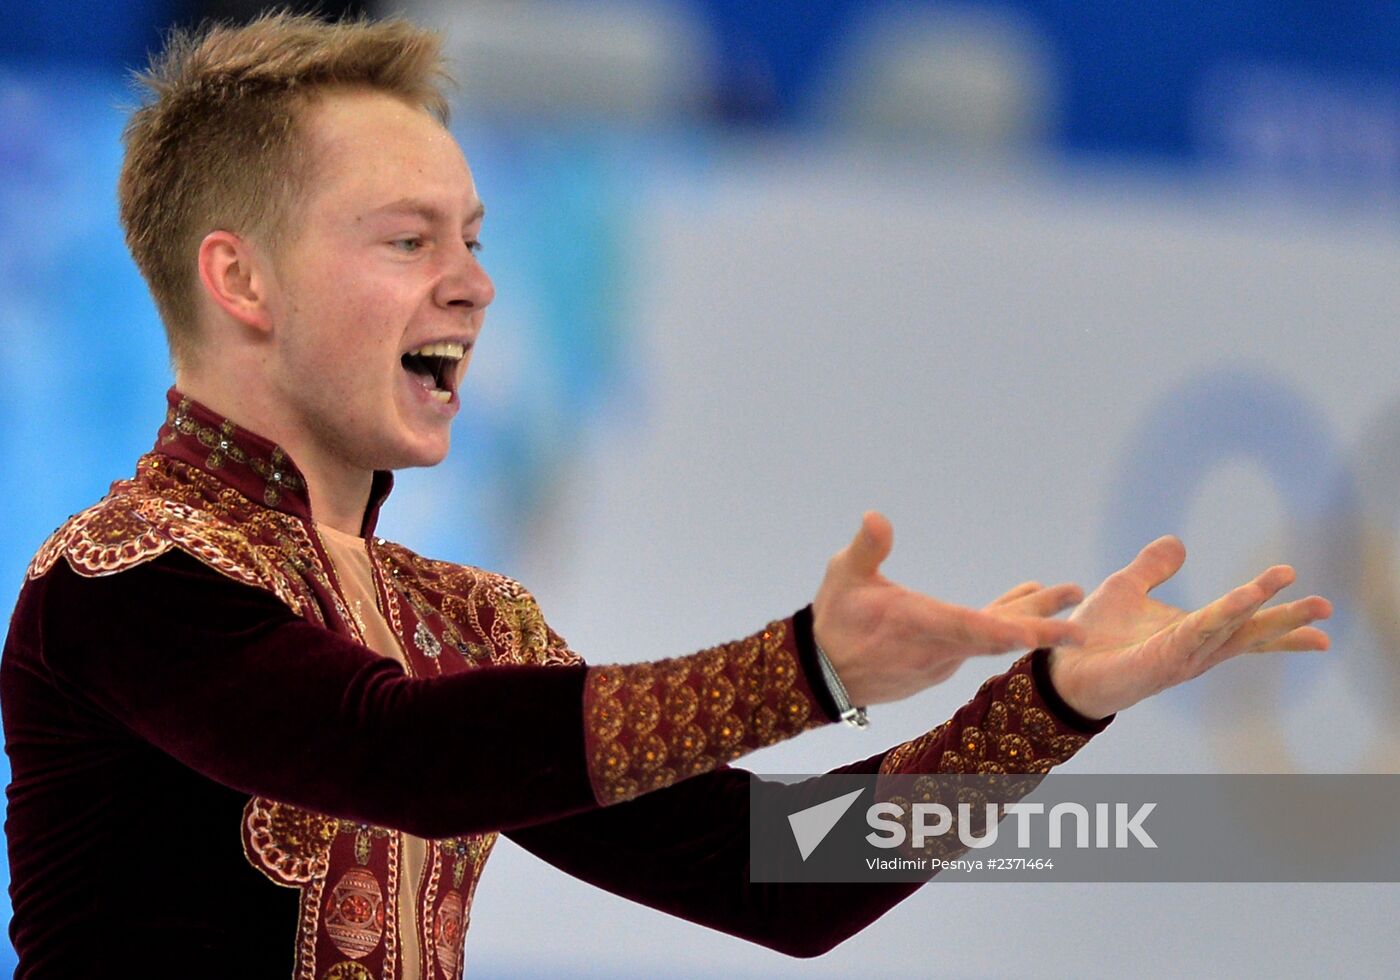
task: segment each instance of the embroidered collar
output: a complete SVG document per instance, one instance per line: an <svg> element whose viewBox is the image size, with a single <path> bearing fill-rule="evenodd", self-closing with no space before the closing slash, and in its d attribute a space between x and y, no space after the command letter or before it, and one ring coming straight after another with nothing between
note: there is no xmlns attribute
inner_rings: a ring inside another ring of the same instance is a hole
<svg viewBox="0 0 1400 980"><path fill-rule="evenodd" d="M194 466L216 477L243 495L268 507L312 521L311 507L305 478L292 460L281 447L219 415L171 387L167 393L168 408L165 422L159 430L155 451ZM376 471L362 527L362 535L367 537L373 533L379 512L392 487L393 479L390 471Z"/></svg>

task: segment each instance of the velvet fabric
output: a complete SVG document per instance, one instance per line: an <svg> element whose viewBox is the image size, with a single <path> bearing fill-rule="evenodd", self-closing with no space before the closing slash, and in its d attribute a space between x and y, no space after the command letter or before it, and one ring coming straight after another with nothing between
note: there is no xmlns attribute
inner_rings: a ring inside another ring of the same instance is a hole
<svg viewBox="0 0 1400 980"><path fill-rule="evenodd" d="M584 689L601 677L565 648L517 586L418 558L378 538L367 541L385 603L404 643L409 670L356 642L333 577L319 572L313 537L297 537L311 512L294 464L268 443L172 393L170 416L137 484L117 484L112 500L136 499L116 523L87 525L62 551L43 550L19 596L0 666L0 701L12 770L7 823L19 977L344 977L373 962L375 976L398 977L390 921L312 937L359 897L335 867L390 872L396 832L437 839L433 883L423 883L424 976L456 977L472 888L498 831L569 873L654 907L796 955L818 954L865 926L913 889L905 885L873 887L759 885L747 881L749 773L721 766L607 807L601 806ZM850 766L846 771L1043 770L1071 755L1101 724L1074 717L1049 688L1043 651L994 679L953 719L927 736ZM764 679L744 674L746 649L769 674L790 662L798 675L783 677L785 698L804 698L803 724L832 719L833 705L816 672L810 613L806 610L721 653L720 675L756 692L754 711L765 709ZM368 535L390 480L380 478L363 527ZM276 838L283 864L268 865L259 833ZM808 786L763 788L802 804ZM494 615L467 602L489 584ZM727 722L694 715L709 739ZM971 740L984 747L980 756L959 751ZM628 666L619 677L652 676ZM694 663L716 664L713 649Z"/></svg>

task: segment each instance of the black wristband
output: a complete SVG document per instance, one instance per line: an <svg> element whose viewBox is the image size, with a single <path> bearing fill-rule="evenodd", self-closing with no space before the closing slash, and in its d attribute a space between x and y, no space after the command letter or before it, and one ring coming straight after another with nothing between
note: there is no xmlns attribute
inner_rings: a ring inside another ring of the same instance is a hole
<svg viewBox="0 0 1400 980"><path fill-rule="evenodd" d="M1116 713L1102 719L1091 719L1081 714L1066 703L1055 688L1050 679L1048 661L1050 652L1050 648L1039 648L1033 652L1031 664L1032 677L1038 691L1047 708L1068 726L1086 734L1095 734L1104 730L1111 721L1116 717Z"/></svg>
<svg viewBox="0 0 1400 980"><path fill-rule="evenodd" d="M793 614L794 637L801 666L807 678L809 687L828 721L834 722L840 720L835 699L823 675L818 658L813 629L813 609L808 605Z"/></svg>

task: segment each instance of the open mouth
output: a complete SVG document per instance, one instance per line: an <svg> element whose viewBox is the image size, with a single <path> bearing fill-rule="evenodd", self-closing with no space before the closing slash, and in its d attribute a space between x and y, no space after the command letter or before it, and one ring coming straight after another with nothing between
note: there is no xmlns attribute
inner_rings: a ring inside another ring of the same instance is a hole
<svg viewBox="0 0 1400 980"><path fill-rule="evenodd" d="M467 345L457 342L443 342L424 346L406 353L401 358L402 366L412 376L414 381L426 389L431 397L445 403L453 398L458 366L467 351Z"/></svg>

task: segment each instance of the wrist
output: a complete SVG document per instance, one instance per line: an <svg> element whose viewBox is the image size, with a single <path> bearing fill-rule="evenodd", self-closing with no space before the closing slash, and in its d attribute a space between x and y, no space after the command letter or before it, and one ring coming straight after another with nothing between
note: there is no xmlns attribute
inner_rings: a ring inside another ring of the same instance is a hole
<svg viewBox="0 0 1400 980"><path fill-rule="evenodd" d="M817 635L815 602L808 610L810 630L809 635L813 659L816 670L812 679L814 687L822 686L825 697L821 699L830 712L833 720L838 720L854 727L864 729L869 725L866 704L855 701L843 679L838 668L833 662Z"/></svg>
<svg viewBox="0 0 1400 980"><path fill-rule="evenodd" d="M858 657L853 657L850 643L840 630L833 631L829 622L824 622L819 602L813 601L811 623L812 665L819 683L832 693L833 703L837 693L828 672L834 674L850 704L868 707L870 703L886 699L871 696L868 675Z"/></svg>
<svg viewBox="0 0 1400 980"><path fill-rule="evenodd" d="M1101 710L1082 691L1072 661L1073 656L1060 648L1049 648L1035 651L1034 671L1037 680L1043 683L1042 697L1069 725L1086 730L1099 730L1113 717L1114 712Z"/></svg>
<svg viewBox="0 0 1400 980"><path fill-rule="evenodd" d="M828 692L834 704L838 718L847 724L860 729L867 728L869 724L866 706L854 704L839 675L825 651L814 639L814 644L821 675L827 686Z"/></svg>
<svg viewBox="0 0 1400 980"><path fill-rule="evenodd" d="M809 605L798 611L792 617L794 638L802 673L822 715L829 722L840 721L840 714L823 675L818 657L815 636L813 607Z"/></svg>

